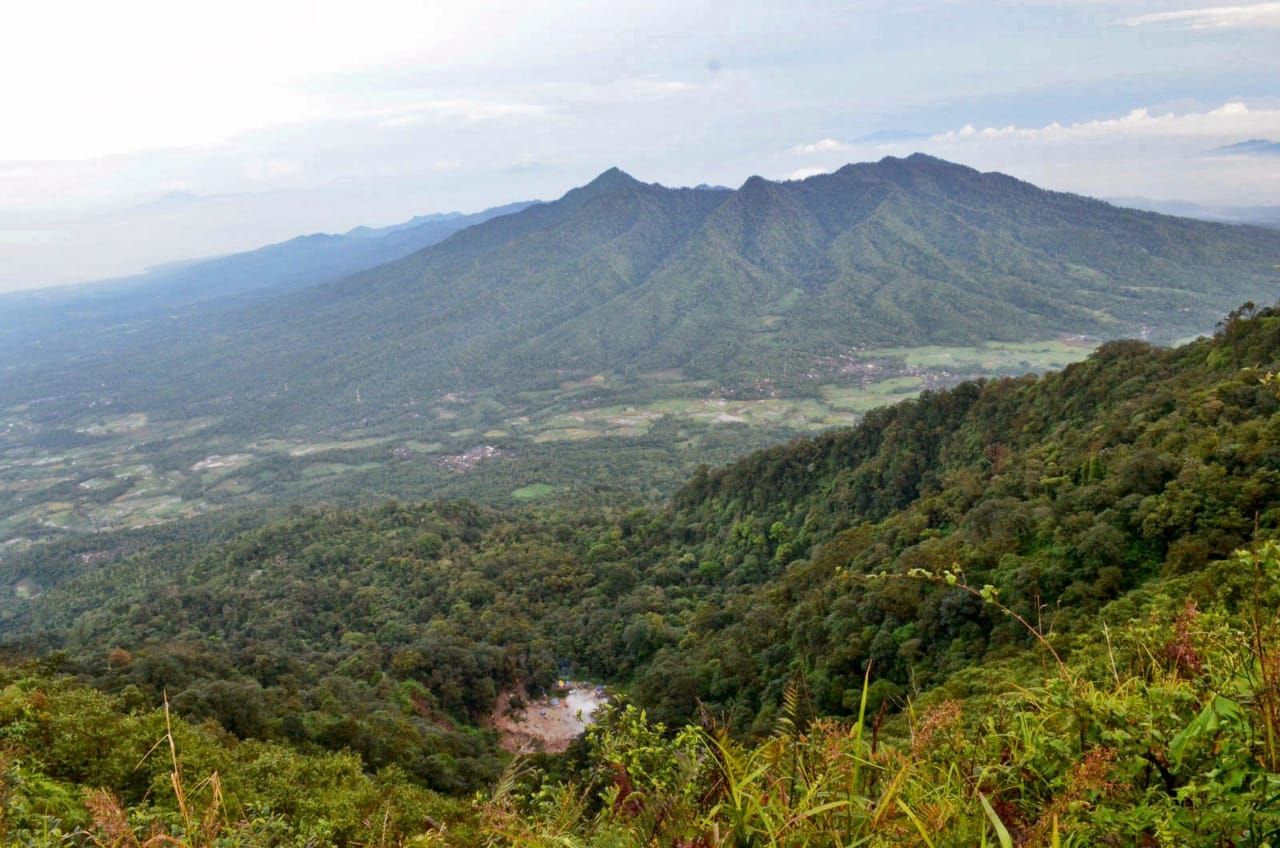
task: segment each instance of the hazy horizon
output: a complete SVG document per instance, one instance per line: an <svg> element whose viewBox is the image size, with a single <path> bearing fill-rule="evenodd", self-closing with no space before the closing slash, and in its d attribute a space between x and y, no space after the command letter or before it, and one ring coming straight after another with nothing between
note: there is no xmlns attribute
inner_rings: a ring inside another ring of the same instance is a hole
<svg viewBox="0 0 1280 848"><path fill-rule="evenodd" d="M957 2L657 3L584 7L570 2L456 4L383 1L358 10L345 4L292 0L261 9L240 1L195 11L147 1L124 10L68 0L19 9L0 40L10 130L0 141L0 291L126 276L154 265L245 250L304 234L394 224L424 213L477 210L518 200L554 198L614 164L646 182L739 185L752 174L784 180L915 150L1060 190L1216 206L1274 205L1280 198L1280 158L1264 149L1220 150L1253 139L1280 141L1280 2L1213 5L1157 0L1044 0L1031 4Z"/></svg>

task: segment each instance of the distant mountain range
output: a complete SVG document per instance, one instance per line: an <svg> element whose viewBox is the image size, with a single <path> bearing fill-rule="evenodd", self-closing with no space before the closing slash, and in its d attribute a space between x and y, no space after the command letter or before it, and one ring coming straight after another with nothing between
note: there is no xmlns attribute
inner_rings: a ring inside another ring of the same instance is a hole
<svg viewBox="0 0 1280 848"><path fill-rule="evenodd" d="M558 199L474 224L425 249L336 281L303 286L301 264L288 260L291 242L267 250L281 269L268 293L214 302L194 318L174 318L162 333L121 334L69 365L16 365L0 394L0 404L39 394L73 396L90 386L129 407L157 404L173 413L213 397L230 397L259 424L325 423L357 397L374 417L413 398L491 387L521 392L603 372L634 375L667 368L729 384L801 373L818 359L862 345L964 344L1049 337L1062 333L1173 339L1210 329L1223 313L1246 300L1273 302L1280 291L1280 232L1169 217L1039 188L1013 178L916 155L854 165L801 181L776 182L753 176L736 190L674 189L643 183L614 168ZM215 288L219 277L206 262L201 285ZM363 237L349 234L343 241L352 256ZM250 253L221 262L250 262Z"/></svg>
<svg viewBox="0 0 1280 848"><path fill-rule="evenodd" d="M1249 224L1257 226L1280 227L1280 205L1262 206L1217 206L1197 204L1183 201L1159 200L1141 197L1114 197L1107 200L1117 205L1170 215L1224 223Z"/></svg>
<svg viewBox="0 0 1280 848"><path fill-rule="evenodd" d="M123 322L131 322L248 295L274 294L331 281L398 259L435 244L469 226L526 209L533 202L519 202L468 215L456 212L419 216L400 224L380 228L358 227L342 235L312 234L245 252L205 259L167 263L133 276L78 285L0 294L0 345L18 340L38 341L71 328L92 333Z"/></svg>
<svg viewBox="0 0 1280 848"><path fill-rule="evenodd" d="M1211 155L1275 156L1280 156L1280 143L1264 139L1251 139L1245 141L1212 149L1207 152Z"/></svg>

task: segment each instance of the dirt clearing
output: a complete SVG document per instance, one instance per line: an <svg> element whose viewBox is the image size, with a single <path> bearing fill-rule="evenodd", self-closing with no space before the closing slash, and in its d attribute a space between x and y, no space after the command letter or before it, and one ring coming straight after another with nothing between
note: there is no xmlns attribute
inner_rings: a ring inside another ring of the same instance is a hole
<svg viewBox="0 0 1280 848"><path fill-rule="evenodd" d="M502 734L502 748L514 753L561 753L593 723L596 711L609 700L602 687L584 683L567 683L543 698L526 701L524 709L514 709L511 702L515 693L505 692L501 695L491 716L491 726Z"/></svg>

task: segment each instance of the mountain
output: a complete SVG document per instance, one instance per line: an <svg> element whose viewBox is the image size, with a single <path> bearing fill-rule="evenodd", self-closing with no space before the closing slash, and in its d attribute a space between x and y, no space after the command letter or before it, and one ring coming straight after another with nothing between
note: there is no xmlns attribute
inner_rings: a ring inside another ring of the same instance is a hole
<svg viewBox="0 0 1280 848"><path fill-rule="evenodd" d="M1280 156L1280 143L1264 139L1251 139L1245 141L1208 150L1207 155L1248 156Z"/></svg>
<svg viewBox="0 0 1280 848"><path fill-rule="evenodd" d="M1181 219L1127 209L918 155L844 167L834 173L782 184L753 176L735 191L671 189L638 181L615 168L557 200L483 222L410 256L346 278L207 314L158 345L143 336L109 349L109 358L77 360L74 371L17 367L0 401L51 395L82 396L86 383L124 404L161 403L170 410L225 396L259 424L331 424L359 396L362 416L375 419L416 399L483 387L520 392L606 372L630 375L677 368L690 377L734 384L808 373L817 361L860 346L969 345L989 340L1045 339L1064 333L1170 340L1206 331L1232 305L1248 300L1271 302L1280 290L1280 232Z"/></svg>
<svg viewBox="0 0 1280 848"><path fill-rule="evenodd" d="M475 214L449 213L418 216L407 222L382 228L358 227L342 235L322 234L306 235L246 252L207 259L168 263L132 277L0 295L0 346L40 343L57 334L61 340L75 340L82 332L101 334L105 329L126 324L131 335L139 332L138 322L148 322L234 298L279 293L327 282L398 259L430 246L467 227L530 207L529 201L484 210Z"/></svg>
<svg viewBox="0 0 1280 848"><path fill-rule="evenodd" d="M1046 192L1012 179L917 156L851 167L796 183L775 183L756 177L711 203L690 204L683 192L647 186L614 170L533 217L493 226L336 286L298 313L311 317L332 303L346 326L420 355L415 368L473 382L510 380L514 371L585 375L606 369L683 367L700 376L765 372L784 355L806 360L859 344L969 343L991 339L1021 339L1067 332L1112 336L1142 333L1166 338L1208 328L1222 311L1242 299L1275 297L1280 241L1274 234L1214 227L1120 210L1085 198ZM401 310L399 325L382 319L393 303ZM660 237L652 235L657 217L665 221ZM521 224L536 224L536 230L513 232Z"/></svg>
<svg viewBox="0 0 1280 848"><path fill-rule="evenodd" d="M1198 204L1184 201L1160 200L1142 197L1113 197L1106 200L1116 205L1176 216L1232 224L1245 224L1275 228L1280 226L1280 206L1219 206Z"/></svg>
<svg viewBox="0 0 1280 848"><path fill-rule="evenodd" d="M533 202L519 202L491 208L473 214L449 213L418 216L407 222L382 228L358 227L340 235L322 234L307 235L247 252L155 269L133 284L159 299L208 299L267 290L275 293L335 280L403 257L440 242L459 231L499 216L516 213L531 206Z"/></svg>

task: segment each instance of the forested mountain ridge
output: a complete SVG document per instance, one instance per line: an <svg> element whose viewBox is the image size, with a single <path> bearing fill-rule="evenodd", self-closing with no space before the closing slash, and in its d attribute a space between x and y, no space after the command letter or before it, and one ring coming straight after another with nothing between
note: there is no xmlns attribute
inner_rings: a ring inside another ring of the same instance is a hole
<svg viewBox="0 0 1280 848"><path fill-rule="evenodd" d="M54 395L73 405L86 383L131 408L148 404L172 413L213 397L231 398L229 409L257 429L294 423L327 424L349 413L358 390L364 416L397 415L407 403L453 391L497 387L509 392L549 386L602 373L636 375L671 369L730 385L808 374L818 361L864 346L976 343L1082 333L1108 338L1142 334L1164 342L1207 329L1219 314L1245 300L1270 301L1280 280L1280 236L1273 231L1165 217L1037 188L1021 181L917 155L844 168L801 181L777 183L754 177L736 191L668 188L640 182L615 169L555 201L481 223L419 253L339 282L308 288L225 316L167 348L117 349L110 364L86 357L72 374L18 365L7 377L3 400Z"/></svg>
<svg viewBox="0 0 1280 848"><path fill-rule="evenodd" d="M1251 276L1267 298L1274 284L1274 243L1253 231L1236 267L1255 266L1244 278L1222 268L1204 275L1210 252L1196 224L1135 213L1076 196L1051 193L998 174L985 174L923 156L845 167L801 182L775 183L754 177L726 201L656 275L622 302L591 313L556 336L561 349L585 347L579 336L629 341L643 368L684 364L694 372L778 370L783 362L802 369L815 358L854 344L959 343L1080 332L1106 337L1135 334L1146 324L1167 341L1182 327L1210 321L1224 310L1209 306L1212 291L1232 289ZM1167 312L1194 311L1201 317L1154 327L1154 289L1182 291ZM638 315L649 336L627 327ZM1222 230L1213 236L1245 235Z"/></svg>
<svg viewBox="0 0 1280 848"><path fill-rule="evenodd" d="M909 698L958 680L977 666L1027 654L1036 641L1007 611L1042 625L1068 660L1075 638L1087 643L1101 608L1174 580L1204 605L1243 603L1230 582L1199 580L1233 551L1280 536L1280 311L1247 308L1228 317L1215 337L1169 350L1137 342L1108 343L1088 360L1051 375L966 384L875 412L860 426L760 452L724 469L699 473L667 508L621 512L583 508L500 511L463 504L386 505L375 511L317 510L221 540L117 551L108 535L96 550L51 546L3 562L4 583L26 587L0 606L0 623L12 654L59 652L67 669L136 705L156 704L164 691L179 714L217 721L242 736L358 752L371 768L395 767L419 782L452 793L493 780L502 765L490 735L471 729L505 686L545 687L566 670L619 684L655 718L682 723L704 712L746 735L769 732L795 686L816 715L843 717L900 709ZM999 594L999 608L941 577L948 571ZM915 571L939 576L936 581L904 578Z"/></svg>
<svg viewBox="0 0 1280 848"><path fill-rule="evenodd" d="M1129 341L1105 345L1088 360L1046 377L974 383L873 412L861 426L761 452L717 472L700 475L675 499L686 550L706 576L733 584L772 580L772 587L694 624L676 662L658 655L637 689L668 705L670 719L700 700L736 711L744 722L779 696L789 668L804 667L822 712L846 710L869 661L890 693L951 673L1025 635L1012 620L989 619L972 597L893 583L846 583L854 575L921 568L934 573L955 569L998 588L1010 610L1068 631L1087 620L1079 615L1155 576L1193 572L1257 538L1274 538L1280 525L1280 450L1275 439L1280 398L1274 378L1280 354L1280 316L1269 309L1253 319L1235 314L1215 338L1168 351ZM768 657L753 669L735 668L742 655Z"/></svg>
<svg viewBox="0 0 1280 848"><path fill-rule="evenodd" d="M422 215L400 224L384 227L359 227L342 234L316 233L234 254L167 264L127 278L0 295L0 353L56 362L85 354L115 334L157 334L162 338L175 332L174 324L184 325L177 332L189 332L194 323L247 298L251 300L336 280L419 251L477 223L523 210L533 203L520 201L471 214L453 213Z"/></svg>

